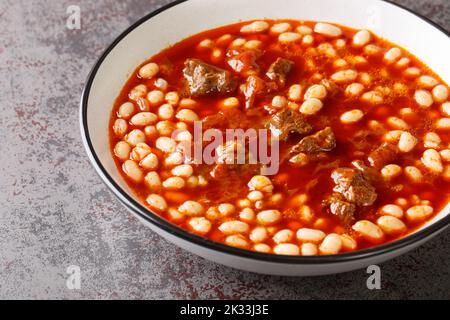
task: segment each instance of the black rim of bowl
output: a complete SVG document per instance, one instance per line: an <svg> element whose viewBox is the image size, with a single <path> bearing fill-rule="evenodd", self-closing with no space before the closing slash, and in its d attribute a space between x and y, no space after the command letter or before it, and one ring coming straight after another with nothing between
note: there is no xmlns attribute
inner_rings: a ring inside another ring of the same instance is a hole
<svg viewBox="0 0 450 320"><path fill-rule="evenodd" d="M129 195L117 185L107 172L100 161L93 147L90 137L87 122L88 99L92 84L99 68L104 60L120 41L141 24L164 11L189 0L177 0L148 14L134 23L114 40L103 53L97 61L89 74L81 96L80 111L80 125L83 142L93 165L102 180L128 209L150 223L170 234L197 245L219 252L244 258L275 263L298 264L323 264L347 262L374 257L387 253L392 253L396 250L407 247L418 241L426 239L446 228L450 222L450 215L414 233L394 241L367 249L327 256L286 256L269 253L261 253L233 247L198 236L183 229L173 224L156 214ZM450 33L432 21L403 6L387 0L381 0L415 15L440 31L450 38Z"/></svg>

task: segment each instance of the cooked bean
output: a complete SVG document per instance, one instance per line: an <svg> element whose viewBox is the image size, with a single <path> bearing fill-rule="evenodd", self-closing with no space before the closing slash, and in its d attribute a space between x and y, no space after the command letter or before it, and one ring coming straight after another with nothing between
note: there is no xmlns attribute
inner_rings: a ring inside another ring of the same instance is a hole
<svg viewBox="0 0 450 320"><path fill-rule="evenodd" d="M295 42L300 40L302 36L300 34L293 32L283 32L285 33L281 33L278 38L278 41L282 43L290 43Z"/></svg>
<svg viewBox="0 0 450 320"><path fill-rule="evenodd" d="M442 130L449 130L450 128L450 118L440 118L436 123L436 128Z"/></svg>
<svg viewBox="0 0 450 320"><path fill-rule="evenodd" d="M268 244L261 243L257 243L259 244L255 244L253 248L254 248L255 251L263 253L269 253L271 250L270 246L266 245Z"/></svg>
<svg viewBox="0 0 450 320"><path fill-rule="evenodd" d="M190 98L183 98L179 103L179 107L189 109L195 109L197 105L197 102L194 100Z"/></svg>
<svg viewBox="0 0 450 320"><path fill-rule="evenodd" d="M413 67L409 67L411 68L407 68L404 72L404 75L411 78L417 77L421 74L421 70L417 68Z"/></svg>
<svg viewBox="0 0 450 320"><path fill-rule="evenodd" d="M166 153L171 153L175 151L176 146L176 142L172 138L166 137L159 137L156 141L155 146L160 150Z"/></svg>
<svg viewBox="0 0 450 320"><path fill-rule="evenodd" d="M340 118L341 122L342 122L345 124L351 124L355 123L359 121L363 118L364 115L362 111L358 109L354 109L343 113Z"/></svg>
<svg viewBox="0 0 450 320"><path fill-rule="evenodd" d="M238 108L240 103L239 104L239 100L235 97L228 97L230 98L226 98L223 102L223 106L227 108Z"/></svg>
<svg viewBox="0 0 450 320"><path fill-rule="evenodd" d="M131 148L129 144L123 141L119 141L115 146L114 150L114 154L121 160L124 161L128 159L130 154Z"/></svg>
<svg viewBox="0 0 450 320"><path fill-rule="evenodd" d="M331 79L337 83L346 83L354 81L357 78L358 74L355 70L347 69L348 70L344 70L338 71L331 76Z"/></svg>
<svg viewBox="0 0 450 320"><path fill-rule="evenodd" d="M155 80L154 85L157 88L163 91L166 91L168 87L168 83L165 79L161 78L159 78Z"/></svg>
<svg viewBox="0 0 450 320"><path fill-rule="evenodd" d="M314 98L310 98L312 99L305 100L301 106L299 111L304 114L309 115L313 115L320 111L322 109L323 105L322 101L318 99Z"/></svg>
<svg viewBox="0 0 450 320"><path fill-rule="evenodd" d="M223 216L228 216L234 214L236 209L235 210L235 206L229 203L221 203L220 205L219 203L218 209L219 213Z"/></svg>
<svg viewBox="0 0 450 320"><path fill-rule="evenodd" d="M342 34L342 30L338 27L327 23L322 23L320 22L316 24L314 28L314 32L330 37L338 37Z"/></svg>
<svg viewBox="0 0 450 320"><path fill-rule="evenodd" d="M366 102L373 104L378 104L383 103L384 99L383 95L379 92L377 91L368 91L361 96L361 99Z"/></svg>
<svg viewBox="0 0 450 320"><path fill-rule="evenodd" d="M352 226L352 229L359 233L362 236L368 241L374 243L379 243L383 241L384 239L384 234L382 230L375 224L367 220L361 220L357 222Z"/></svg>
<svg viewBox="0 0 450 320"><path fill-rule="evenodd" d="M129 102L126 102L120 106L118 112L118 117L122 118L123 119L128 119L133 115L135 111L135 107L133 103Z"/></svg>
<svg viewBox="0 0 450 320"><path fill-rule="evenodd" d="M182 222L185 218L185 216L180 213L177 209L173 208L168 208L167 213L170 220L176 222Z"/></svg>
<svg viewBox="0 0 450 320"><path fill-rule="evenodd" d="M146 79L150 79L156 75L159 71L159 66L155 63L148 63L140 68L139 71L139 76L142 78Z"/></svg>
<svg viewBox="0 0 450 320"><path fill-rule="evenodd" d="M178 119L181 121L188 122L198 121L199 119L198 115L193 111L189 109L181 109L181 110L177 112L176 117Z"/></svg>
<svg viewBox="0 0 450 320"><path fill-rule="evenodd" d="M395 164L388 164L381 169L381 173L384 179L389 180L393 179L397 177L401 174L402 170L403 169L399 166Z"/></svg>
<svg viewBox="0 0 450 320"><path fill-rule="evenodd" d="M228 221L223 223L219 226L219 230L223 233L229 235L234 234L238 234L247 233L249 230L249 226L247 223L240 221L235 220L233 221Z"/></svg>
<svg viewBox="0 0 450 320"><path fill-rule="evenodd" d="M294 84L289 88L288 95L289 100L296 101L297 101L301 100L302 94L302 86L298 84Z"/></svg>
<svg viewBox="0 0 450 320"><path fill-rule="evenodd" d="M409 65L411 60L409 58L405 58L405 57L400 59L396 62L395 66L400 69L405 68Z"/></svg>
<svg viewBox="0 0 450 320"><path fill-rule="evenodd" d="M171 136L175 130L176 128L175 124L171 121L167 120L162 120L164 121L160 121L156 124L156 128L160 136Z"/></svg>
<svg viewBox="0 0 450 320"><path fill-rule="evenodd" d="M253 222L255 219L255 214L253 210L253 209L246 207L248 208L243 208L239 215L240 220L248 222Z"/></svg>
<svg viewBox="0 0 450 320"><path fill-rule="evenodd" d="M345 234L340 235L340 236L342 244L342 250L347 251L355 250L357 247L357 243L354 238L346 234Z"/></svg>
<svg viewBox="0 0 450 320"><path fill-rule="evenodd" d="M202 205L198 202L190 200L187 201L186 201L181 205L180 205L178 209L181 213L191 216L198 216L203 214L204 213L204 209Z"/></svg>
<svg viewBox="0 0 450 320"><path fill-rule="evenodd" d="M313 98L320 99L324 99L327 95L327 90L324 85L319 84L318 84L310 86L305 93L304 98L306 100Z"/></svg>
<svg viewBox="0 0 450 320"><path fill-rule="evenodd" d="M401 152L409 152L413 150L418 141L413 135L406 131L404 131L401 135L399 140L398 147Z"/></svg>
<svg viewBox="0 0 450 320"><path fill-rule="evenodd" d="M145 133L138 129L134 129L125 136L125 141L128 142L131 146L135 146L139 143L141 142L145 142Z"/></svg>
<svg viewBox="0 0 450 320"><path fill-rule="evenodd" d="M387 234L391 235L404 233L407 229L405 224L399 219L395 217L387 215L386 215L377 219L377 223L380 228Z"/></svg>
<svg viewBox="0 0 450 320"><path fill-rule="evenodd" d="M347 96L354 97L361 95L364 90L364 86L362 84L358 83L350 83L346 88L345 93Z"/></svg>
<svg viewBox="0 0 450 320"><path fill-rule="evenodd" d="M354 35L353 40L353 44L357 47L362 47L368 44L371 40L371 33L367 30L360 30Z"/></svg>
<svg viewBox="0 0 450 320"><path fill-rule="evenodd" d="M164 164L166 167L170 167L182 164L183 162L183 154L180 152L174 152L170 154L164 159Z"/></svg>
<svg viewBox="0 0 450 320"><path fill-rule="evenodd" d="M271 32L277 34L278 34L290 31L292 28L292 27L289 23L285 22L280 22L282 23L277 23L273 25L270 29Z"/></svg>
<svg viewBox="0 0 450 320"><path fill-rule="evenodd" d="M268 237L268 233L266 228L264 227L257 227L251 231L249 236L250 240L254 242L255 243L259 243L265 241Z"/></svg>
<svg viewBox="0 0 450 320"><path fill-rule="evenodd" d="M424 166L431 171L435 173L440 173L443 171L443 167L440 155L436 150L432 149L427 149L423 154L421 160Z"/></svg>
<svg viewBox="0 0 450 320"><path fill-rule="evenodd" d="M193 173L193 169L192 166L188 164L183 164L185 165L179 165L172 169L171 172L174 176L177 176L185 178L191 177Z"/></svg>
<svg viewBox="0 0 450 320"><path fill-rule="evenodd" d="M441 105L441 112L446 116L450 116L450 102L446 102Z"/></svg>
<svg viewBox="0 0 450 320"><path fill-rule="evenodd" d="M449 90L446 86L442 85L437 85L437 86L433 88L432 93L434 100L441 103L447 100L449 96Z"/></svg>
<svg viewBox="0 0 450 320"><path fill-rule="evenodd" d="M382 48L381 48L377 45L373 44L369 44L364 47L364 53L368 55L373 56L378 55L382 53Z"/></svg>
<svg viewBox="0 0 450 320"><path fill-rule="evenodd" d="M133 88L128 95L131 100L135 101L143 97L147 94L147 88L145 85L141 84Z"/></svg>
<svg viewBox="0 0 450 320"><path fill-rule="evenodd" d="M433 103L433 98L430 92L426 90L417 90L414 95L414 98L416 102L419 106L426 107L430 107Z"/></svg>
<svg viewBox="0 0 450 320"><path fill-rule="evenodd" d="M258 33L266 31L269 27L269 23L268 23L265 21L255 21L251 23L242 27L240 30L241 33L249 34L250 33Z"/></svg>
<svg viewBox="0 0 450 320"><path fill-rule="evenodd" d="M144 179L146 184L150 189L154 191L158 191L161 188L162 184L158 173L154 171L151 171L147 173Z"/></svg>
<svg viewBox="0 0 450 320"><path fill-rule="evenodd" d="M158 110L158 115L160 119L165 120L169 120L173 118L174 113L174 109L172 105L170 104L164 104L160 106Z"/></svg>
<svg viewBox="0 0 450 320"><path fill-rule="evenodd" d="M280 255L298 255L300 254L300 250L298 246L294 244L286 243L281 243L283 244L279 244L274 247L274 253Z"/></svg>
<svg viewBox="0 0 450 320"><path fill-rule="evenodd" d="M332 233L326 236L323 240L319 248L320 253L326 255L339 253L342 247L342 240L341 238L338 234Z"/></svg>
<svg viewBox="0 0 450 320"><path fill-rule="evenodd" d="M116 135L117 136L121 137L122 136L126 133L128 129L128 125L126 121L122 119L116 119L113 126L113 130Z"/></svg>
<svg viewBox="0 0 450 320"><path fill-rule="evenodd" d="M430 89L434 87L438 84L438 81L434 78L430 76L426 75L422 75L424 76L420 76L417 80L418 85L424 88Z"/></svg>
<svg viewBox="0 0 450 320"><path fill-rule="evenodd" d="M264 198L264 194L260 191L255 190L248 193L247 197L250 201L255 202Z"/></svg>
<svg viewBox="0 0 450 320"><path fill-rule="evenodd" d="M164 100L164 94L162 91L158 90L151 90L147 95L147 99L151 105L160 105Z"/></svg>
<svg viewBox="0 0 450 320"><path fill-rule="evenodd" d="M271 193L273 190L273 186L272 182L268 177L260 175L255 175L257 176L252 177L248 184L249 189L252 190L257 190L259 191Z"/></svg>
<svg viewBox="0 0 450 320"><path fill-rule="evenodd" d="M131 153L131 158L136 161L138 162L145 158L150 152L151 154L151 148L145 143L141 143L138 143L135 148L134 147Z"/></svg>
<svg viewBox="0 0 450 320"><path fill-rule="evenodd" d="M245 237L241 235L230 235L225 239L225 243L231 246L240 248L244 248L248 247L248 243Z"/></svg>
<svg viewBox="0 0 450 320"><path fill-rule="evenodd" d="M423 180L423 175L420 170L416 167L412 166L409 166L405 167L405 175L414 183L421 183Z"/></svg>
<svg viewBox="0 0 450 320"><path fill-rule="evenodd" d="M257 215L257 221L262 224L264 225L268 225L273 224L277 222L281 219L281 213L277 210L266 210L259 212Z"/></svg>
<svg viewBox="0 0 450 320"><path fill-rule="evenodd" d="M305 35L302 40L302 44L306 46L312 45L314 41L314 37L313 36L308 34L309 35Z"/></svg>
<svg viewBox="0 0 450 320"><path fill-rule="evenodd" d="M440 153L441 159L445 161L446 162L450 162L450 149L443 149L445 150L441 150Z"/></svg>
<svg viewBox="0 0 450 320"><path fill-rule="evenodd" d="M406 216L409 222L418 222L423 221L432 215L434 210L431 206L427 205L417 205L410 208L406 211Z"/></svg>
<svg viewBox="0 0 450 320"><path fill-rule="evenodd" d="M138 126L146 126L152 124L153 124L157 121L158 117L154 113L148 112L140 112L133 116L130 121L133 125Z"/></svg>
<svg viewBox="0 0 450 320"><path fill-rule="evenodd" d="M383 206L380 211L380 214L385 215L389 215L400 219L401 218L403 217L403 210L400 206L392 204L388 204Z"/></svg>
<svg viewBox="0 0 450 320"><path fill-rule="evenodd" d="M298 230L296 235L298 240L302 241L303 242L307 242L318 243L324 239L326 235L323 231L314 229L304 228L302 228Z"/></svg>
<svg viewBox="0 0 450 320"><path fill-rule="evenodd" d="M176 190L183 189L185 185L185 181L180 177L170 177L168 178L162 182L163 187L166 189L172 190Z"/></svg>
<svg viewBox="0 0 450 320"><path fill-rule="evenodd" d="M146 199L146 201L151 208L155 210L162 211L163 211L167 210L167 206L168 207L165 199L161 196L157 194L150 194Z"/></svg>
<svg viewBox="0 0 450 320"><path fill-rule="evenodd" d="M312 243L303 243L301 246L301 252L302 256L314 256L318 254L318 249L316 244Z"/></svg>
<svg viewBox="0 0 450 320"><path fill-rule="evenodd" d="M407 130L411 127L402 119L397 117L389 117L387 120L387 124L393 128L395 129L402 130ZM403 133L402 134L403 136ZM400 137L401 139L401 136Z"/></svg>
<svg viewBox="0 0 450 320"><path fill-rule="evenodd" d="M313 33L313 31L309 26L303 25L301 25L296 28L297 32L298 32L303 35L309 35Z"/></svg>
<svg viewBox="0 0 450 320"><path fill-rule="evenodd" d="M397 61L401 56L402 53L400 49L398 48L392 48L386 52L384 56L385 61L386 61L389 63L393 63Z"/></svg>
<svg viewBox="0 0 450 320"><path fill-rule="evenodd" d="M438 148L441 142L441 138L440 137L437 133L432 132L428 132L424 137L424 146L427 148Z"/></svg>
<svg viewBox="0 0 450 320"><path fill-rule="evenodd" d="M273 241L278 244L282 243L286 243L291 241L292 240L294 236L294 232L292 230L288 229L284 229L279 231L273 236Z"/></svg>
<svg viewBox="0 0 450 320"><path fill-rule="evenodd" d="M393 143L397 143L399 140L401 136L404 131L402 130L390 130L392 131L388 131L384 136L384 139L389 142Z"/></svg>
<svg viewBox="0 0 450 320"><path fill-rule="evenodd" d="M285 97L281 96L274 96L271 103L272 107L277 108L275 109L280 109L284 108L287 104L287 99Z"/></svg>
<svg viewBox="0 0 450 320"><path fill-rule="evenodd" d="M237 200L237 203L236 203L239 208L250 208L252 206L252 202L250 200L246 199L241 199Z"/></svg>
<svg viewBox="0 0 450 320"><path fill-rule="evenodd" d="M244 48L252 50L257 49L262 46L262 41L258 40L249 40L244 44Z"/></svg>
<svg viewBox="0 0 450 320"><path fill-rule="evenodd" d="M212 227L212 223L207 219L203 217L192 217L194 218L190 218L188 223L192 228L195 232L202 234L206 234L210 231Z"/></svg>

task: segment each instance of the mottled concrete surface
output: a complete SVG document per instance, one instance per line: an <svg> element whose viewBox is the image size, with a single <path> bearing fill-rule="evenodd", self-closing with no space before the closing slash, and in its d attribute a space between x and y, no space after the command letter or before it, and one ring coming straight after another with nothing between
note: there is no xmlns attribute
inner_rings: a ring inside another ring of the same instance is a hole
<svg viewBox="0 0 450 320"><path fill-rule="evenodd" d="M110 0L92 1L82 0L58 1L0 0L0 195L0 298L92 298L96 299L139 298L153 299L182 298L194 299L199 298L241 299L266 298L281 299L344 298L388 299L405 298L450 298L450 229L415 251L382 265L382 290L370 291L365 287L366 275L364 270L344 274L312 278L290 278L262 276L235 270L212 263L191 255L164 240L141 224L124 209L99 179L85 155L78 128L78 102L86 76L97 58L109 43L123 30L140 17L169 1L147 0L114 1ZM427 16L450 31L450 0L399 0L397 1ZM82 12L82 29L77 32L65 29L66 7L72 4L80 5ZM82 272L81 290L72 291L66 288L66 268L70 265L79 265Z"/></svg>

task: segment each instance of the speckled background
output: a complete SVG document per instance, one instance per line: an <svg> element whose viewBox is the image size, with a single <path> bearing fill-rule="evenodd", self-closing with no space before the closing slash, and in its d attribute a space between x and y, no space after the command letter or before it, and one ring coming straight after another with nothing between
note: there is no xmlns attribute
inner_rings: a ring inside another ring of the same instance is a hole
<svg viewBox="0 0 450 320"><path fill-rule="evenodd" d="M0 274L0 298L107 299L128 298L161 299L250 299L381 298L450 298L450 229L417 250L382 265L382 290L369 291L366 287L366 270L343 274L311 278L292 278L263 276L235 270L209 262L188 253L167 242L138 222L110 193L90 165L82 145L78 125L78 103L87 74L99 55L116 36L140 17L169 1L163 0L92 1L82 0L61 1L53 0L0 0ZM397 0L402 4L430 18L450 31L450 0ZM72 4L81 6L82 29L73 31L66 29L66 8ZM81 269L81 290L69 290L66 286L66 267L77 264Z"/></svg>

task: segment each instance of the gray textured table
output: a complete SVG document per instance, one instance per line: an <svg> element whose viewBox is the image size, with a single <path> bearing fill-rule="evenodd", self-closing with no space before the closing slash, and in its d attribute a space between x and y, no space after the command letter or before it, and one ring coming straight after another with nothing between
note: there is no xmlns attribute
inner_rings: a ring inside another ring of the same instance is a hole
<svg viewBox="0 0 450 320"><path fill-rule="evenodd" d="M0 298L92 298L96 299L135 298L241 299L250 298L299 299L326 298L388 298L450 298L450 229L419 249L382 265L382 289L370 291L366 287L367 273L363 270L343 274L312 278L289 278L264 276L238 271L209 262L188 253L167 242L141 224L127 212L106 188L89 163L81 143L78 125L78 102L87 74L99 55L116 36L139 17L170 1L140 0L115 1L111 0L91 1L84 0L56 1L0 0L0 188ZM430 18L450 31L450 0L397 0L402 4ZM71 31L65 28L66 8L73 4L81 6L82 30ZM81 267L81 290L69 290L66 285L67 269L71 264Z"/></svg>

